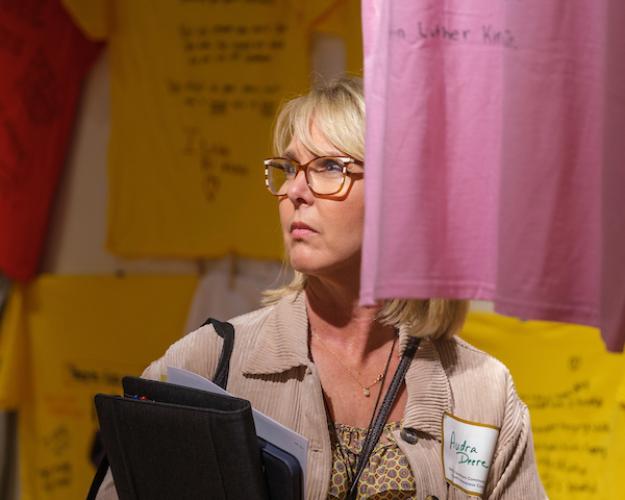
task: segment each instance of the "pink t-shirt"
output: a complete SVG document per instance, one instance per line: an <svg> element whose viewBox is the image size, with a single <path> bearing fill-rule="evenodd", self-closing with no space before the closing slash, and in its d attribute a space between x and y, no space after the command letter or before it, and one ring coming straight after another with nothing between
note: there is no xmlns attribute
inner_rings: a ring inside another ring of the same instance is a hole
<svg viewBox="0 0 625 500"><path fill-rule="evenodd" d="M620 1L566 2L551 0L398 0L391 2L363 0L367 119L366 156L366 216L361 298L364 304L391 297L439 297L493 299L497 311L514 316L602 326L609 349L621 350L625 341L625 251L625 196L616 196L625 186L623 177L625 138L610 140L605 128L625 125L625 85L614 85L623 81L622 42L618 37L618 24L625 22L625 9Z"/></svg>

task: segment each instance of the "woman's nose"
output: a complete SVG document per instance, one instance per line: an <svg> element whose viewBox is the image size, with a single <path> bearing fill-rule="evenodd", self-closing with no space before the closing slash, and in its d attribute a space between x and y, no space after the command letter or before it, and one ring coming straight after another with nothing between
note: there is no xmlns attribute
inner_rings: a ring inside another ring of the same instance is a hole
<svg viewBox="0 0 625 500"><path fill-rule="evenodd" d="M287 194L292 201L295 202L299 200L306 202L309 202L313 197L309 187L308 186L305 174L303 171L299 171L294 178L290 181L290 185Z"/></svg>

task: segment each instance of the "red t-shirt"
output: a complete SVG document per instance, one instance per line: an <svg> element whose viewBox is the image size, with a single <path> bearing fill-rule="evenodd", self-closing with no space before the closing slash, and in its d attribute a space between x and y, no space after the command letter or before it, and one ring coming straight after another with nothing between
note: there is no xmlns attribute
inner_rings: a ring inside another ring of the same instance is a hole
<svg viewBox="0 0 625 500"><path fill-rule="evenodd" d="M76 106L83 78L98 53L100 45L85 38L57 0L13 0L0 4L0 138L0 271L15 280L28 280L35 274L45 237L50 207L67 151Z"/></svg>

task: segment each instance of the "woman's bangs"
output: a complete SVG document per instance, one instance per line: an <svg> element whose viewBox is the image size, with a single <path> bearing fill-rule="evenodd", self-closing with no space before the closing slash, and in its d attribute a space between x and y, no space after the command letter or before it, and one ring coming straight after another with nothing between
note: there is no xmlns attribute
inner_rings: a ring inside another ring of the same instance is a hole
<svg viewBox="0 0 625 500"><path fill-rule="evenodd" d="M276 124L274 148L277 155L283 156L294 136L314 155L323 156L334 154L338 151L362 160L365 147L359 137L364 134L362 122L363 118L357 109L347 109L355 107L353 103L344 101L339 105L332 103L324 94L314 93L290 101L283 109L278 118ZM312 123L333 147L333 151L323 149L312 139Z"/></svg>

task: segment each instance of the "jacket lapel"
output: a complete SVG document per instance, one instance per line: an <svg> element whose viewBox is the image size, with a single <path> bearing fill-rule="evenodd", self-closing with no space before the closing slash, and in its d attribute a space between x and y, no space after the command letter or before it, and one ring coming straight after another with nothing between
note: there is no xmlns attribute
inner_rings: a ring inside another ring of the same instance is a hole
<svg viewBox="0 0 625 500"><path fill-rule="evenodd" d="M451 410L452 401L450 385L447 374L444 369L436 343L428 338L424 338L421 343L406 374L405 380L408 397L402 426L424 432L441 441L442 437L441 426L444 412ZM400 338L408 333L400 331ZM399 345L405 345L404 341Z"/></svg>

